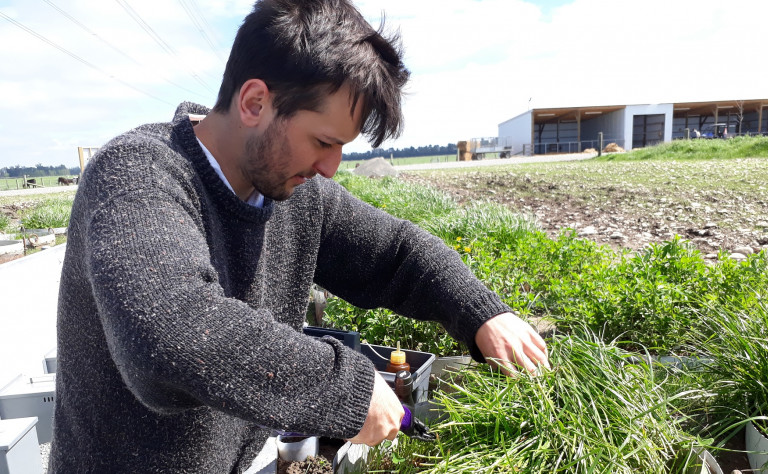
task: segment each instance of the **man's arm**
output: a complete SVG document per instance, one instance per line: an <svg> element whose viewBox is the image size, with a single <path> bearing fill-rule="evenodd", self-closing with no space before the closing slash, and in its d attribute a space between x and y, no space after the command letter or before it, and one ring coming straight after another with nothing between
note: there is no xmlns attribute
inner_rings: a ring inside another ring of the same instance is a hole
<svg viewBox="0 0 768 474"><path fill-rule="evenodd" d="M211 260L208 242L185 191L174 186L173 181L161 176L155 188L135 188L103 196L86 196L99 204L90 216L87 229L86 269L111 357L125 384L142 403L157 412L172 413L204 405L270 428L351 438L363 427L374 382L374 367L365 357L332 341L316 341L277 321L266 309L256 309L226 294ZM90 183L95 188L103 184L91 174ZM96 195L99 189L85 189Z"/></svg>
<svg viewBox="0 0 768 474"><path fill-rule="evenodd" d="M485 354L478 344L477 333L487 320L512 310L479 281L454 250L448 247L438 238L409 222L395 218L356 199L335 183L324 182L326 217L315 280L330 291L357 306L363 308L386 307L400 314L416 319L440 322L453 337L466 343L475 360L483 361ZM503 330L496 328L498 322L489 327L491 339L502 337L504 341L500 346L520 349L522 355L531 352L530 344L522 341L533 340L530 327L520 322ZM486 347L489 356L505 358L511 355L508 349Z"/></svg>

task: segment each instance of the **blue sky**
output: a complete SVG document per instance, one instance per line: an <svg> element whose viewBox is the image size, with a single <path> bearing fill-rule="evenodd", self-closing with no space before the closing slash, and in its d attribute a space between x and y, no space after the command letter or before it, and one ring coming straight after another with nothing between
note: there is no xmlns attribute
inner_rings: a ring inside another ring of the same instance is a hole
<svg viewBox="0 0 768 474"><path fill-rule="evenodd" d="M549 1L490 0L359 0L355 4L375 26L384 10L388 27L400 29L412 75L404 105L406 124L402 138L384 145L398 147L449 143L481 136L496 136L498 124L532 107L768 98L765 28L768 6L765 0L726 2L710 0L642 1L595 0ZM0 0L0 155L0 166L77 164L77 146L99 146L117 134L142 123L170 120L177 104L185 99L212 106L235 31L253 3L249 0ZM345 147L345 151L364 151L370 148L361 139Z"/></svg>

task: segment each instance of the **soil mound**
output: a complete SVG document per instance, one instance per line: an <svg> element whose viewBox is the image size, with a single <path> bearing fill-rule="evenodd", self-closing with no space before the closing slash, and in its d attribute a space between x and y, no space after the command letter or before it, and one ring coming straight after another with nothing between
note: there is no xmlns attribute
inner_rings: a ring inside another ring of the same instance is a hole
<svg viewBox="0 0 768 474"><path fill-rule="evenodd" d="M383 158L379 157L364 161L364 162L352 170L353 173L362 176L367 176L371 178L390 176L398 176L398 172Z"/></svg>

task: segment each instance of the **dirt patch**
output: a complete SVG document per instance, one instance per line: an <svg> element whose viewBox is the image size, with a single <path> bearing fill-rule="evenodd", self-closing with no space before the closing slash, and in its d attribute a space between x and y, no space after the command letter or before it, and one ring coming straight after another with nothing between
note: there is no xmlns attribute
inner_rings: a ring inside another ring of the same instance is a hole
<svg viewBox="0 0 768 474"><path fill-rule="evenodd" d="M659 243L678 235L688 240L710 260L715 259L718 252L749 254L768 248L768 193L760 176L756 176L753 170L764 166L765 160L723 160L716 163L684 164L580 162L542 165L538 168L522 165L513 169L509 167L458 172L439 172L401 173L401 179L422 185L429 185L447 192L462 203L485 200L501 203L518 212L534 216L544 231L553 238L565 229L574 229L580 237L618 249L639 250L652 242Z"/></svg>

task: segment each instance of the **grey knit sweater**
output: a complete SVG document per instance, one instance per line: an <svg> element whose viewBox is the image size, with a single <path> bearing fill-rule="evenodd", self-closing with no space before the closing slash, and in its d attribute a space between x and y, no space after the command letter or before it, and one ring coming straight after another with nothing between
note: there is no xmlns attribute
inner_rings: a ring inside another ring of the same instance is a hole
<svg viewBox="0 0 768 474"><path fill-rule="evenodd" d="M51 464L52 473L117 472L161 472L228 473L246 470L268 434L258 426L344 438L355 436L365 421L373 384L374 367L365 357L331 340L316 340L300 334L312 281L354 304L366 308L382 306L416 319L440 321L453 336L468 343L476 357L480 357L472 338L484 320L509 308L474 278L455 252L419 228L358 201L333 181L318 177L297 188L292 198L280 203L267 199L263 208L254 208L239 200L220 180L197 143L188 113L209 113L204 107L184 102L171 123L144 125L112 140L90 161L74 203L61 282L58 316L58 376Z"/></svg>

